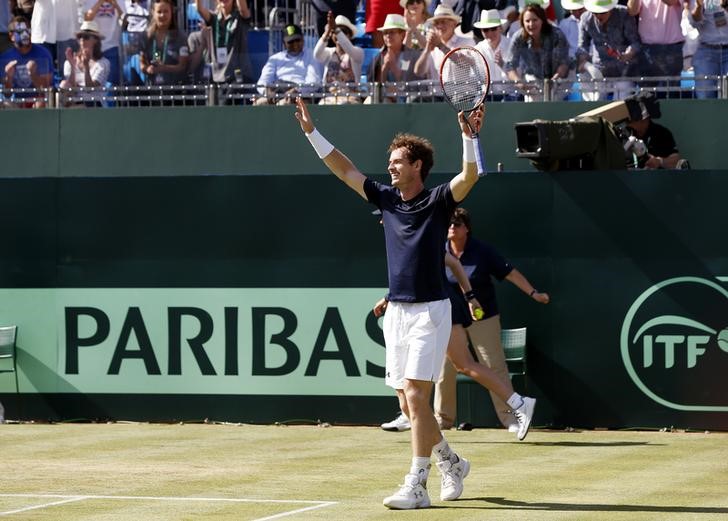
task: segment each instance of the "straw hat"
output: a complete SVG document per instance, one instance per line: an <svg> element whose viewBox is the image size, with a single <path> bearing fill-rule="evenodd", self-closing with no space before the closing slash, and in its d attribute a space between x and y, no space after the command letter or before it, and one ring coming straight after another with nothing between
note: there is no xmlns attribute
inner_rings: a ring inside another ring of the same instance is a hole
<svg viewBox="0 0 728 521"><path fill-rule="evenodd" d="M584 0L561 0L561 5L563 9L571 11L580 9L584 8Z"/></svg>
<svg viewBox="0 0 728 521"><path fill-rule="evenodd" d="M605 13L610 11L616 7L619 2L616 0L584 0L584 7L589 11L593 13Z"/></svg>
<svg viewBox="0 0 728 521"><path fill-rule="evenodd" d="M83 21L78 32L76 34L77 38L84 34L89 34L94 36L100 39L104 39L104 37L101 33L99 29L98 25L96 21L91 20L89 21Z"/></svg>
<svg viewBox="0 0 728 521"><path fill-rule="evenodd" d="M356 36L357 32L358 32L356 27L346 16L342 15L337 15L334 21L336 26L341 27L345 27L350 31L352 36Z"/></svg>
<svg viewBox="0 0 728 521"><path fill-rule="evenodd" d="M550 5L550 0L518 0L519 12L524 10L526 6L533 4L542 7L545 11Z"/></svg>
<svg viewBox="0 0 728 521"><path fill-rule="evenodd" d="M408 0L400 0L400 5L402 8L406 8L406 7ZM425 3L426 7L429 7L431 3L432 0L425 0Z"/></svg>
<svg viewBox="0 0 728 521"><path fill-rule="evenodd" d="M452 8L443 4L439 4L436 8L430 20L434 21L438 19L449 19L454 21L459 24L461 22L461 18L459 15L455 14Z"/></svg>
<svg viewBox="0 0 728 521"><path fill-rule="evenodd" d="M400 14L388 14L385 19L384 25L378 28L379 31L395 30L399 30L406 31L406 27L407 28L404 16Z"/></svg>
<svg viewBox="0 0 728 521"><path fill-rule="evenodd" d="M473 22L473 26L480 29L486 29L500 26L508 21L500 18L500 12L496 9L491 9L489 10L482 10L480 20L474 23Z"/></svg>

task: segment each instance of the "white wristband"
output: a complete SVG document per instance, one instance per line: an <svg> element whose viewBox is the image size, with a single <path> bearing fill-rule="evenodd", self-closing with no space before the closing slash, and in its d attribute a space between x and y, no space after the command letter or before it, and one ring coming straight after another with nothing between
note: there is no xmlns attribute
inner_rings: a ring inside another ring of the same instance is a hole
<svg viewBox="0 0 728 521"><path fill-rule="evenodd" d="M334 149L335 147L322 136L317 129L314 129L311 133L307 133L306 136L309 141L316 152L320 159L322 159L329 155Z"/></svg>
<svg viewBox="0 0 728 521"><path fill-rule="evenodd" d="M463 161L467 163L475 163L476 161L475 150L473 140L463 134L462 136L463 144Z"/></svg>

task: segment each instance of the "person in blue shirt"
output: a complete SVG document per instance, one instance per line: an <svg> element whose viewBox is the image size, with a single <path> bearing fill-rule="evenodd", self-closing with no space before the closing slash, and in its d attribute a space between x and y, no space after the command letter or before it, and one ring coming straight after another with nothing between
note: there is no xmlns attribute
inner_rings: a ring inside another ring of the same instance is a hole
<svg viewBox="0 0 728 521"><path fill-rule="evenodd" d="M264 65L257 83L257 89L261 96L255 100L255 105L265 105L269 104L286 105L292 104L299 95L310 96L319 89L322 79L322 66L315 58L311 50L305 48L303 32L299 25L289 25L284 30L283 38L285 50L271 55Z"/></svg>
<svg viewBox="0 0 728 521"><path fill-rule="evenodd" d="M448 232L447 251L460 261L474 290L466 295L480 305L483 313L467 330L468 338L480 363L490 368L498 379L508 388L507 395L513 392L512 386L501 340L501 323L493 279L500 281L507 280L537 303L546 304L550 303L550 297L547 293L538 291L521 272L510 263L489 243L476 239L472 234L472 225L469 212L463 208L458 208L453 215ZM456 406L456 384L454 371L446 369L442 380L437 383L436 396L440 396L438 403L440 416L454 418ZM503 397L489 388L495 411L502 424L511 432L518 433L520 425L516 415ZM453 288L458 288L458 280L448 272L448 280Z"/></svg>
<svg viewBox="0 0 728 521"><path fill-rule="evenodd" d="M452 311L452 326L447 351L447 357L440 378L435 384L434 413L441 430L449 430L455 421L456 411L456 372L465 374L477 382L490 392L497 407L496 400L504 406L501 410L508 415L509 423L505 423L521 442L528 433L529 424L520 422L516 415L504 405L510 400L518 403L522 400L530 402L531 398L521 396L514 392L505 367L505 379L499 366L493 363L492 349L500 349L503 368L506 364L498 335L497 347L487 335L484 343L480 334L477 341L471 330L480 330L473 325L483 323L485 332L493 332L491 316L497 314L494 294L486 292L481 294L489 299L487 306L482 306L477 299L474 286L469 279L475 271L471 266L467 272L456 256L448 250L446 256L448 290ZM406 414L402 413L395 420L381 425L383 429L389 431L399 431L408 430L411 426ZM457 220L465 209L458 208L451 222L448 233L448 239L460 225ZM384 313L388 305L387 299L380 299L373 309L375 316L379 317ZM487 355L478 355L478 362L474 359L468 347L469 338L477 349L487 349ZM473 279L483 286L482 273L487 268L480 265L479 276ZM488 257L496 251L489 248ZM497 334L500 335L499 320ZM487 318L484 308L488 310ZM486 260L478 259L482 263Z"/></svg>
<svg viewBox="0 0 728 521"><path fill-rule="evenodd" d="M49 51L42 46L31 43L31 36L29 24L24 17L14 17L9 24L9 34L14 46L0 55L0 71L5 89L33 89L40 90L50 87L54 71L53 64L53 59ZM12 104L16 106L27 108L39 108L45 106L45 95L41 92L14 93Z"/></svg>

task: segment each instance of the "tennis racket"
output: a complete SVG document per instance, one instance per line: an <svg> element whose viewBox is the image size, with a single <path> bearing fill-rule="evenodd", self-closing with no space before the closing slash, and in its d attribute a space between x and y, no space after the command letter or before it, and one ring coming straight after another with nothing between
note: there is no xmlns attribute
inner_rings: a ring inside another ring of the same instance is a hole
<svg viewBox="0 0 728 521"><path fill-rule="evenodd" d="M465 46L451 50L445 55L440 70L440 82L447 101L458 113L462 111L466 117L466 121L471 131L475 150L478 175L482 177L486 175L485 164L479 141L478 133L474 131L467 118L468 114L479 107L483 102L489 90L491 77L488 65L483 55L475 47Z"/></svg>

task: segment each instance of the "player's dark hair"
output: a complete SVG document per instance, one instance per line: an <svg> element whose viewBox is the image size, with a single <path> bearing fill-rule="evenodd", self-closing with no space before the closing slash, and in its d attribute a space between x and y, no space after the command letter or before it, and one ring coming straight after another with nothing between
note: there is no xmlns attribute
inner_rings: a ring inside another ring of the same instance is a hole
<svg viewBox="0 0 728 521"><path fill-rule="evenodd" d="M462 224L466 227L467 231L467 235L470 236L472 231L471 224L471 219L468 211L465 208L459 207L454 211L450 221L452 223L458 224Z"/></svg>
<svg viewBox="0 0 728 521"><path fill-rule="evenodd" d="M423 183L428 175L434 163L434 150L430 141L424 138L410 134L404 133L400 133L395 136L389 147L388 152L391 152L399 148L405 148L407 151L407 159L411 162L418 160L422 160L422 166L420 172Z"/></svg>

